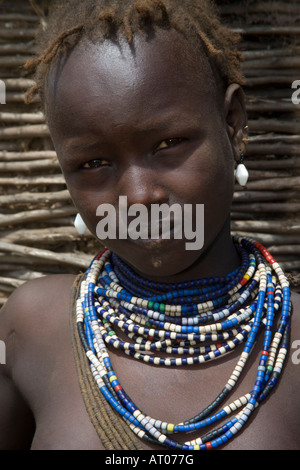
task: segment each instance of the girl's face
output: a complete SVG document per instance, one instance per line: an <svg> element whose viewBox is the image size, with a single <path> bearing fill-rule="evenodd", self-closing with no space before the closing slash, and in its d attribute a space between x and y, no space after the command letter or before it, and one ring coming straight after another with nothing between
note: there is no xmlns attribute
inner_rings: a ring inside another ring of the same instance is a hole
<svg viewBox="0 0 300 470"><path fill-rule="evenodd" d="M245 115L237 86L231 86L224 97L213 75L206 55L191 51L191 47L178 33L162 33L148 42L141 36L136 37L132 49L125 41L118 45L108 41L100 45L85 42L75 48L63 66L53 67L48 79L47 102L47 116L52 137L68 187L74 202L91 232L95 234L99 218L96 214L97 207L104 203L113 205L118 215L120 196L126 196L128 206L138 203L150 209L153 204L181 204L204 204L204 247L200 250L186 250L186 238L154 241L106 239L104 244L144 276L166 278L185 273L185 277L195 276L200 259L217 243L221 243L225 258L229 242L228 221L234 182L234 160L238 154L236 146Z"/></svg>

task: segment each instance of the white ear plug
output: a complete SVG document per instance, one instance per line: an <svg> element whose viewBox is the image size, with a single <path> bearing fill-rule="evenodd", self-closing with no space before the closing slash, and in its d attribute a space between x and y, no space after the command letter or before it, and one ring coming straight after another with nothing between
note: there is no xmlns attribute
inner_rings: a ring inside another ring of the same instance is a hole
<svg viewBox="0 0 300 470"><path fill-rule="evenodd" d="M85 232L87 228L86 225L83 220L80 214L78 213L74 221L74 225L79 235L83 235Z"/></svg>
<svg viewBox="0 0 300 470"><path fill-rule="evenodd" d="M249 176L248 170L247 169L243 162L244 162L244 156L242 153L241 158L240 163L239 163L235 172L235 176L237 181L241 186L245 186L247 184Z"/></svg>

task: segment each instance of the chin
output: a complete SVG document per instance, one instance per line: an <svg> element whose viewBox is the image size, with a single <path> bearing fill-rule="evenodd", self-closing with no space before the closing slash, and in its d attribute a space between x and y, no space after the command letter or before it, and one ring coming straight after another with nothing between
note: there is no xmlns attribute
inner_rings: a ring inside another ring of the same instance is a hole
<svg viewBox="0 0 300 470"><path fill-rule="evenodd" d="M150 279L165 280L165 282L174 282L179 278L181 273L188 271L191 266L193 266L201 254L201 251L190 251L186 250L184 240L159 240L127 240L120 248L120 243L110 243L106 246L118 256L137 273L145 278Z"/></svg>

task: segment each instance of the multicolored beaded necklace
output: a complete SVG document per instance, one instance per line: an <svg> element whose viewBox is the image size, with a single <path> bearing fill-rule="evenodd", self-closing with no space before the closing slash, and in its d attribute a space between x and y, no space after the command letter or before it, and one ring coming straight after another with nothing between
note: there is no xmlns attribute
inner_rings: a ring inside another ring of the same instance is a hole
<svg viewBox="0 0 300 470"><path fill-rule="evenodd" d="M116 256L106 249L96 256L81 281L76 304L76 313L78 332L98 388L112 408L117 412L139 438L170 449L185 450L203 450L219 447L234 437L244 426L253 412L267 397L279 381L288 349L291 308L289 283L280 266L259 242L240 237L233 238L241 259L240 267L225 277L203 279L174 284L157 283L143 279L135 273ZM111 363L108 350L111 346L136 359L158 366L187 366L216 359L230 352L244 342L240 357L228 381L216 399L197 415L180 424L168 423L146 415L137 407L120 384ZM255 382L251 391L217 411L235 386L252 350L258 334L262 329L264 337ZM170 435L199 431L225 418L229 420L200 437L182 444L175 441ZM128 341L123 341L116 332L117 327L127 336ZM274 322L277 312L279 316L276 332Z"/></svg>

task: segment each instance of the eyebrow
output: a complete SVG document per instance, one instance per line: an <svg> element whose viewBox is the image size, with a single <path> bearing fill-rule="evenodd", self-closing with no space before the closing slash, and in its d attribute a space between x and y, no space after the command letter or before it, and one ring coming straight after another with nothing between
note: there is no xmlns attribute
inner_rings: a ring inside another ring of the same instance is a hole
<svg viewBox="0 0 300 470"><path fill-rule="evenodd" d="M77 142L72 139L69 139L64 145L65 150L70 150L70 147L72 151L81 150L87 150L97 147L95 146L99 146L99 141L93 140L94 141L82 142Z"/></svg>
<svg viewBox="0 0 300 470"><path fill-rule="evenodd" d="M147 121L139 122L132 128L138 133L149 133L157 131L163 132L169 130L170 128L169 134L171 132L177 133L177 129L171 130L171 126L180 127L178 130L179 133L187 131L189 129L193 129L200 124L200 114L198 119L193 118L188 114L179 115L173 112L163 116L156 120L155 118ZM90 135L90 141L82 142L76 142L77 138L68 140L65 144L66 149L79 150L79 151L93 149L100 145L99 140L95 140L95 135ZM179 135L175 135L172 137L180 137ZM84 140L85 136L80 139ZM88 139L88 135L86 138Z"/></svg>
<svg viewBox="0 0 300 470"><path fill-rule="evenodd" d="M72 142L71 144L73 148L78 149L86 150L88 149L96 146L100 144L99 143L98 141L91 141L93 142L81 143L80 143L72 145Z"/></svg>
<svg viewBox="0 0 300 470"><path fill-rule="evenodd" d="M166 115L158 120L153 119L145 122L139 122L136 127L137 131L144 132L149 132L159 130L165 131L173 125L180 125L184 131L184 128L190 128L194 127L199 124L199 119L191 118L190 114L180 114L180 117L178 114L170 113L170 115Z"/></svg>

